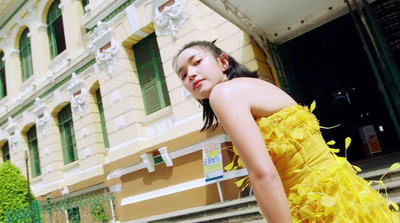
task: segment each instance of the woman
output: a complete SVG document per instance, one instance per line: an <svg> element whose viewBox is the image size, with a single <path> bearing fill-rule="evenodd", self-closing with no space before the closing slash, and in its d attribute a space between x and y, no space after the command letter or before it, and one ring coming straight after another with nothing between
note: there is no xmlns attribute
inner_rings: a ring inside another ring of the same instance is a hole
<svg viewBox="0 0 400 223"><path fill-rule="evenodd" d="M257 201L263 214L269 223L296 222L395 222L386 202L379 194L369 187L365 181L355 175L350 164L346 161L331 154L330 150L321 136L316 118L311 114L307 108L300 106L287 94L275 86L257 78L257 73L250 71L216 46L213 42L199 41L187 44L178 53L174 61L174 66L185 87L203 106L203 116L205 124L202 130L214 130L219 121L231 139L248 171L251 184Z"/></svg>

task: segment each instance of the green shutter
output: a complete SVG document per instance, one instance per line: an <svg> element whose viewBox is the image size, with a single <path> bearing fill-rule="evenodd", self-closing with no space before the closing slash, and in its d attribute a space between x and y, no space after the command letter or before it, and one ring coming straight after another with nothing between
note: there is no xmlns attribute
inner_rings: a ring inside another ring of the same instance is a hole
<svg viewBox="0 0 400 223"><path fill-rule="evenodd" d="M7 141L3 146L2 148L3 162L5 162L9 160L10 160L9 145Z"/></svg>
<svg viewBox="0 0 400 223"><path fill-rule="evenodd" d="M70 104L66 106L59 112L58 116L59 126L61 141L63 152L64 160L64 164L67 164L72 162L78 160L74 131Z"/></svg>
<svg viewBox="0 0 400 223"><path fill-rule="evenodd" d="M134 53L138 71L140 83L142 91L146 114L150 114L154 112L170 105L170 100L166 83L159 50L155 34L152 34L147 37L140 41L140 42L133 46Z"/></svg>
<svg viewBox="0 0 400 223"><path fill-rule="evenodd" d="M88 4L88 0L81 0L82 6L85 13L85 8Z"/></svg>
<svg viewBox="0 0 400 223"><path fill-rule="evenodd" d="M4 54L2 51L0 54L0 98L4 98L7 94L6 82L5 65L4 58Z"/></svg>
<svg viewBox="0 0 400 223"><path fill-rule="evenodd" d="M97 103L99 111L100 118L101 124L102 129L103 137L105 148L108 148L109 146L109 142L108 137L105 120L104 115L103 104L100 90L99 88L96 92Z"/></svg>
<svg viewBox="0 0 400 223"><path fill-rule="evenodd" d="M31 50L30 40L28 36L29 32L30 31L27 27L23 32L20 39L20 56L22 75L22 80L24 81L31 77L33 73L32 63Z"/></svg>
<svg viewBox="0 0 400 223"><path fill-rule="evenodd" d="M27 133L28 143L30 157L30 161L31 167L32 177L36 177L40 175L41 175L40 159L38 146L36 130L36 126L32 126Z"/></svg>
<svg viewBox="0 0 400 223"><path fill-rule="evenodd" d="M55 0L50 7L48 12L47 19L47 27L49 42L50 53L51 59L52 59L58 55L66 49L63 24L62 13L61 9L58 7L60 4L60 0Z"/></svg>

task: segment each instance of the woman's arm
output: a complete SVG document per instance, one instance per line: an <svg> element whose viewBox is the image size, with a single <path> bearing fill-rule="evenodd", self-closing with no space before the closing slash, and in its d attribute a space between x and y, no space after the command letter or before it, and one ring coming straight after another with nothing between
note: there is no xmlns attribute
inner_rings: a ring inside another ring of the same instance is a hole
<svg viewBox="0 0 400 223"><path fill-rule="evenodd" d="M253 97L258 95L250 93L252 87L246 87L249 91L240 91L229 83L227 82L214 87L210 97L210 102L214 112L225 130L231 139L241 158L246 166L256 199L265 217L269 223L279 223L292 222L291 216L287 200L280 177L270 157L260 131L253 118L249 97Z"/></svg>

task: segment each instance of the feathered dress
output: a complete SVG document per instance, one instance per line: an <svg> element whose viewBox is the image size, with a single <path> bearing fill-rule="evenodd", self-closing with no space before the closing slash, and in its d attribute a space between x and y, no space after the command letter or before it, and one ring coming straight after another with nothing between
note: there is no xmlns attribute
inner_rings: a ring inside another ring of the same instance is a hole
<svg viewBox="0 0 400 223"><path fill-rule="evenodd" d="M332 149L326 143L321 134L319 123L308 107L297 105L284 109L268 117L255 119L257 124L263 136L270 155L281 177L288 200L292 216L294 222L347 222L351 223L360 222L376 223L391 222L400 222L399 214L390 210L388 200L369 186L368 182L356 175L355 168L345 158L336 156ZM250 186L245 178L236 183L242 188ZM235 163L241 163L241 160L236 160ZM228 169L232 169L232 162Z"/></svg>

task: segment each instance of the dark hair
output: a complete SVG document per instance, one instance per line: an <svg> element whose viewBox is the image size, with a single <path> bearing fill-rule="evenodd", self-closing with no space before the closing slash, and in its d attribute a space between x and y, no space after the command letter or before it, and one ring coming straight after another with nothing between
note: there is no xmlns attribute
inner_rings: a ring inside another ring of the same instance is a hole
<svg viewBox="0 0 400 223"><path fill-rule="evenodd" d="M176 65L177 59L181 52L191 47L196 46L200 47L207 50L213 54L216 58L223 53L228 55L229 66L224 73L226 74L227 80L229 80L240 77L247 77L258 78L259 76L258 71L251 71L246 67L242 64L238 63L233 57L223 51L215 45L215 41L210 42L208 41L194 41L187 44L178 52L173 61L173 67L176 71ZM203 117L204 125L200 131L214 131L218 126L218 120L214 112L211 107L208 99L203 99L201 100L197 99L203 107Z"/></svg>

